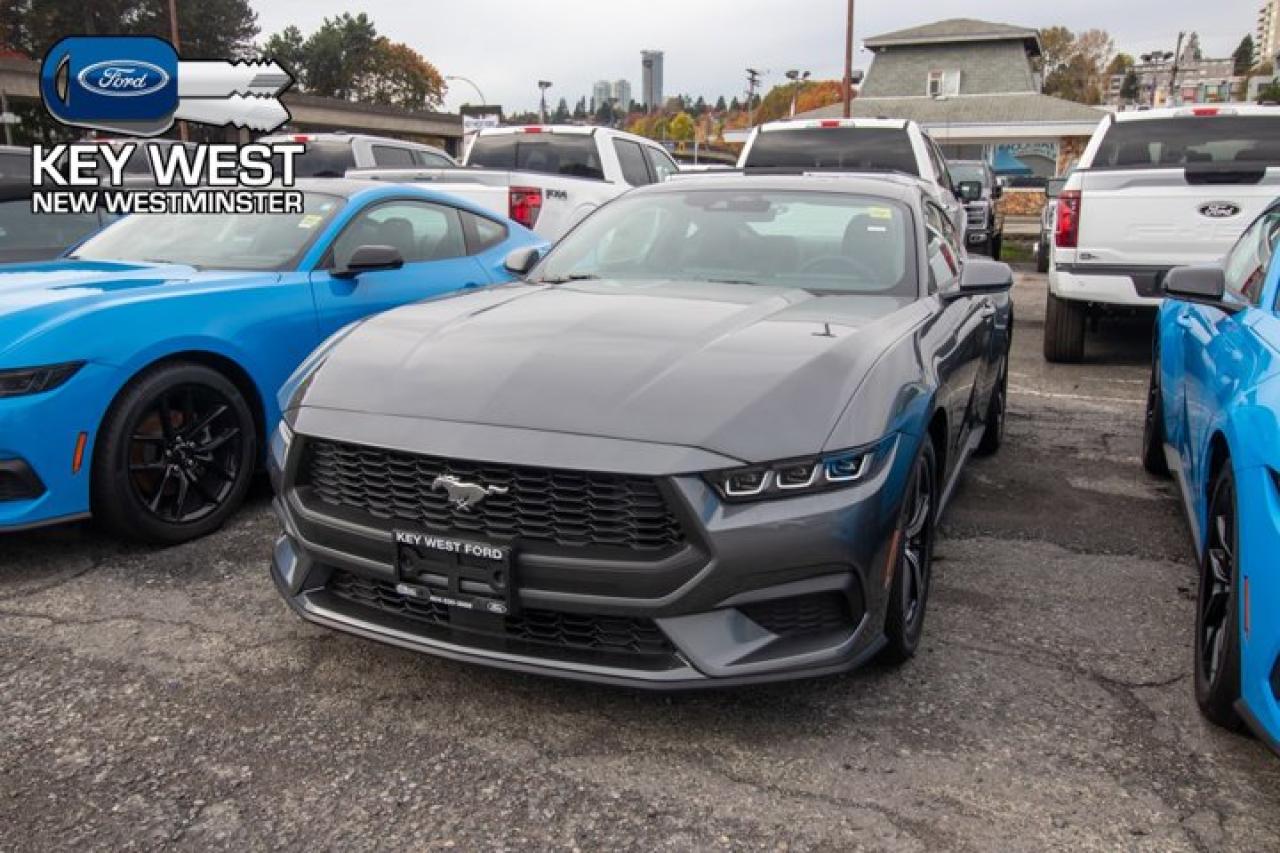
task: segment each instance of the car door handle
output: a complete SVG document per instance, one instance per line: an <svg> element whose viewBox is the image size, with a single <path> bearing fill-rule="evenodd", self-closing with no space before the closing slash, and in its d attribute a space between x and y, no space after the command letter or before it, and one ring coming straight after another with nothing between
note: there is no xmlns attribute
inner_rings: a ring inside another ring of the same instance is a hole
<svg viewBox="0 0 1280 853"><path fill-rule="evenodd" d="M980 308L979 315L984 319L991 318L997 313L997 309L993 305L985 304Z"/></svg>
<svg viewBox="0 0 1280 853"><path fill-rule="evenodd" d="M1175 321L1177 325L1185 329L1193 329L1194 324L1189 314L1182 314L1177 317Z"/></svg>

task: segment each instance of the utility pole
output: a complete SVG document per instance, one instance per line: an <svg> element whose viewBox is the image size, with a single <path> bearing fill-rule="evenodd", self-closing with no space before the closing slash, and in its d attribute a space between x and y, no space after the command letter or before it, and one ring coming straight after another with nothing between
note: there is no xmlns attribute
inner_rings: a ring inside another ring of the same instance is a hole
<svg viewBox="0 0 1280 853"><path fill-rule="evenodd" d="M842 89L843 109L843 117L848 119L851 115L852 83L852 73L854 46L854 22L855 0L848 0L845 42L845 65Z"/></svg>
<svg viewBox="0 0 1280 853"><path fill-rule="evenodd" d="M756 69L748 68L747 73L748 86L747 91L748 127L754 127L754 105L755 91L760 82L760 74Z"/></svg>
<svg viewBox="0 0 1280 853"><path fill-rule="evenodd" d="M180 53L180 44L176 0L168 0L168 5L170 29L170 39L175 53ZM178 121L178 127L180 140L186 143L189 139L189 130L186 121Z"/></svg>
<svg viewBox="0 0 1280 853"><path fill-rule="evenodd" d="M1177 97L1177 80L1183 42L1186 35L1185 31L1180 31L1178 35L1177 44L1174 55L1171 73L1170 86L1170 99L1173 103ZM1171 104L1176 106L1176 102Z"/></svg>
<svg viewBox="0 0 1280 853"><path fill-rule="evenodd" d="M545 125L547 122L546 90L553 85L550 81L541 80L537 82L540 90L540 123Z"/></svg>

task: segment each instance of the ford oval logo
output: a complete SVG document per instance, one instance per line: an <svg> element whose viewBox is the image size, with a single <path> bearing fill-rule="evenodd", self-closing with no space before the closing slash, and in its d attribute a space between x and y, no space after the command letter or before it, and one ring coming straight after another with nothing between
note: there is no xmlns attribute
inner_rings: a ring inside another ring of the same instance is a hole
<svg viewBox="0 0 1280 853"><path fill-rule="evenodd" d="M1238 205L1228 202L1210 202L1199 207L1199 213L1203 216L1210 218L1230 218L1241 214L1241 209Z"/></svg>
<svg viewBox="0 0 1280 853"><path fill-rule="evenodd" d="M148 95L161 90L168 84L170 77L165 70L154 64L147 62L123 60L112 60L94 63L83 69L77 77L79 84L90 93L115 97L134 97Z"/></svg>

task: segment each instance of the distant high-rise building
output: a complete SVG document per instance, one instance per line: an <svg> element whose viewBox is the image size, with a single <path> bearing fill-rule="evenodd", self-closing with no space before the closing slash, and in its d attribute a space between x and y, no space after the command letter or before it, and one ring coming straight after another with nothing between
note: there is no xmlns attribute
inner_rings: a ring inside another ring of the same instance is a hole
<svg viewBox="0 0 1280 853"><path fill-rule="evenodd" d="M598 111L612 96L612 86L610 82L606 80L601 80L594 83L592 88L591 107L592 112Z"/></svg>
<svg viewBox="0 0 1280 853"><path fill-rule="evenodd" d="M1264 62L1275 62L1280 54L1280 0L1266 0L1259 13L1257 32L1255 36L1255 61L1260 64Z"/></svg>
<svg viewBox="0 0 1280 853"><path fill-rule="evenodd" d="M613 82L612 87L612 96L616 101L619 112L625 113L629 108L632 98L631 84L626 79L620 79Z"/></svg>
<svg viewBox="0 0 1280 853"><path fill-rule="evenodd" d="M663 67L664 55L662 51L650 50L642 50L642 84L641 99L644 106L648 111L662 107L663 102Z"/></svg>

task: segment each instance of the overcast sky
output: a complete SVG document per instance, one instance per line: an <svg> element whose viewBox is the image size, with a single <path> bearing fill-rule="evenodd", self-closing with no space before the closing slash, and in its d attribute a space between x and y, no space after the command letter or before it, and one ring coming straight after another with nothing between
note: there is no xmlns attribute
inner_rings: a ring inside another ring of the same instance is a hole
<svg viewBox="0 0 1280 853"><path fill-rule="evenodd" d="M446 75L463 75L477 82L487 99L511 112L537 107L537 79L553 81L549 102L565 97L571 105L598 79L628 79L639 99L641 48L665 50L664 94L731 95L743 93L746 66L766 71L765 86L779 83L788 67L812 71L816 78L839 78L843 60L844 0L553 0L253 0L264 37L293 23L308 34L327 16L366 11L382 34L413 46ZM1261 0L1073 0L1067 3L1023 0L858 0L855 22L856 64L865 68L872 56L861 48L862 38L945 18L967 17L1038 28L1061 24L1077 31L1097 27L1109 30L1119 49L1136 55L1154 49L1173 49L1179 29L1199 31L1206 55L1229 56L1244 35L1254 31ZM479 100L467 84L452 83L446 108Z"/></svg>

